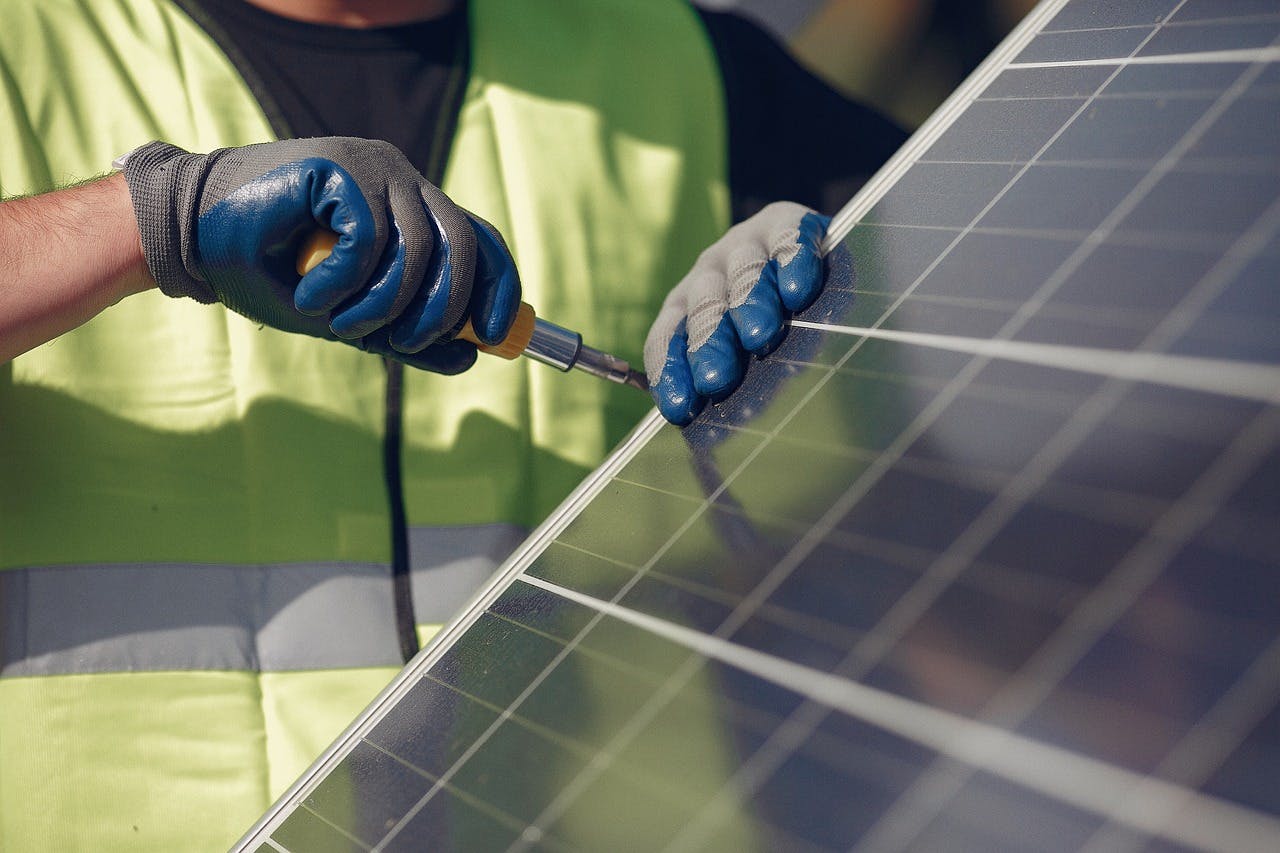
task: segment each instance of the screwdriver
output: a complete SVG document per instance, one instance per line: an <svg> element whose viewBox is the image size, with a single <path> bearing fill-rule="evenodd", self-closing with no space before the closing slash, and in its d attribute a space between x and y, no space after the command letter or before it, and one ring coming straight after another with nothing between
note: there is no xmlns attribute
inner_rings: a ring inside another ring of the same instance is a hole
<svg viewBox="0 0 1280 853"><path fill-rule="evenodd" d="M623 359L584 345L580 334L537 317L534 309L528 302L522 302L506 339L495 345L484 344L476 335L469 319L456 337L474 343L480 351L509 360L524 355L565 372L575 368L609 381L630 386L647 392L649 388L646 375L634 369ZM329 256L339 237L332 231L321 229L313 233L303 245L297 260L298 274L304 275Z"/></svg>

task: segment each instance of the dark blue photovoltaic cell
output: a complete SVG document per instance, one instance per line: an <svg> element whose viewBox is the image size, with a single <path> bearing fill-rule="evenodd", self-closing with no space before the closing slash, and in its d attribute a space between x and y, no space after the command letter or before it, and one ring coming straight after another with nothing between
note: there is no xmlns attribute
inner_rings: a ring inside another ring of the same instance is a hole
<svg viewBox="0 0 1280 853"><path fill-rule="evenodd" d="M1237 18L1280 18L1280 11L1272 0L1188 0L1176 10L1173 20L1179 22L1183 21L1213 19L1217 20Z"/></svg>
<svg viewBox="0 0 1280 853"><path fill-rule="evenodd" d="M1280 20L1273 19L1247 22L1218 21L1164 28L1154 33L1138 54L1144 56L1187 53L1206 51L1264 48L1274 44L1276 37L1280 35Z"/></svg>
<svg viewBox="0 0 1280 853"><path fill-rule="evenodd" d="M1280 73L1275 62L1069 63L1265 47L1280 37L1280 8L1252 0L1071 0L1043 18L1012 60L1067 65L997 70L953 121L869 204L828 259L827 290L768 361L752 361L743 387L683 431L663 427L601 480L586 507L570 514L434 657L403 677L400 698L381 709L269 830L283 850L872 850L914 851L1280 849L1280 346ZM1124 791L1097 799L1117 775L1135 784L1147 774L1179 788L1175 806L1144 825ZM991 756L947 753L974 740L973 722L1015 735ZM1179 387L1205 365L1181 358L1215 359L1207 385ZM1141 381L1124 372L1137 352L1155 356ZM1031 349L975 353L996 339Z"/></svg>
<svg viewBox="0 0 1280 853"><path fill-rule="evenodd" d="M1123 28L1047 31L1033 39L1014 61L1022 63L1102 59L1129 56L1153 32L1153 28L1138 26L1128 26Z"/></svg>
<svg viewBox="0 0 1280 853"><path fill-rule="evenodd" d="M1179 6L1178 0L1130 0L1119 4L1111 0L1077 0L1070 3L1049 21L1043 31L1050 32L1061 30L1111 28L1158 24Z"/></svg>
<svg viewBox="0 0 1280 853"><path fill-rule="evenodd" d="M868 214L867 221L875 224L926 227L949 226L958 228L967 225L1013 177L1015 170L1012 166L993 164L923 163L912 167L899 182L900 192L887 196Z"/></svg>
<svg viewBox="0 0 1280 853"><path fill-rule="evenodd" d="M975 104L953 124L946 136L927 151L923 157L925 161L1025 162L1041 148L1053 134L1083 103L1079 98L1041 98L1035 100L1015 99L982 101Z"/></svg>

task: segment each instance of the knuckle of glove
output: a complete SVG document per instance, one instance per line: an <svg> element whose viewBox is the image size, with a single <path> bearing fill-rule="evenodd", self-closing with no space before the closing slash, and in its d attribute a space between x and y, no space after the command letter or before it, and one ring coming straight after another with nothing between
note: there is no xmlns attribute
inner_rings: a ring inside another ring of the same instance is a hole
<svg viewBox="0 0 1280 853"><path fill-rule="evenodd" d="M425 261L421 284L403 313L392 324L391 344L399 350L408 353L418 352L461 326L471 298L476 264L476 241L475 234L459 209L440 192L424 182L422 197L416 203L416 211L400 221L406 242L412 245L432 247Z"/></svg>
<svg viewBox="0 0 1280 853"><path fill-rule="evenodd" d="M341 337L361 337L380 327L386 329L382 345L401 354L417 354L441 338L457 320L462 310L454 305L459 292L456 244L468 238L443 225L428 203L428 192L434 189L397 147L385 141L343 137L309 140L316 146L311 152L329 159L340 173L350 176L349 188L341 193L334 213L347 218L355 239L347 277L354 280L355 286L332 311L331 329ZM441 197L429 199L437 208L448 202Z"/></svg>
<svg viewBox="0 0 1280 853"><path fill-rule="evenodd" d="M684 426L690 423L705 405L707 399L696 391L688 351L688 341L684 319L680 318L674 328L669 331L650 338L646 345L646 370L651 379L650 391L661 414L670 422L678 426Z"/></svg>

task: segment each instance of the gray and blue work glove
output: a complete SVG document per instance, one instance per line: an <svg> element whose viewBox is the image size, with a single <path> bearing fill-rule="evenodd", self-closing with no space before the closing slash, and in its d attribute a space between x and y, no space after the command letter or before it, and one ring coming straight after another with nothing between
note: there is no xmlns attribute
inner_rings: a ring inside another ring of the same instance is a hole
<svg viewBox="0 0 1280 853"><path fill-rule="evenodd" d="M453 374L469 368L477 356L474 344L451 338L469 318L479 339L497 344L506 336L520 305L520 285L513 261L498 233L487 223L461 209L428 181L390 143L334 136L267 143L197 155L158 141L131 152L124 165L147 265L164 294L220 303L251 319L281 330L338 340L428 370ZM337 233L338 241L327 258L301 278L295 268L301 244L320 227Z"/></svg>
<svg viewBox="0 0 1280 853"><path fill-rule="evenodd" d="M709 400L721 400L740 384L749 355L766 356L784 339L788 316L811 305L822 289L823 263L820 246L830 219L796 203L780 202L769 205L754 216L730 229L724 236L701 254L690 272L668 296L649 333L644 350L645 367L656 404L665 419L682 426L691 422Z"/></svg>

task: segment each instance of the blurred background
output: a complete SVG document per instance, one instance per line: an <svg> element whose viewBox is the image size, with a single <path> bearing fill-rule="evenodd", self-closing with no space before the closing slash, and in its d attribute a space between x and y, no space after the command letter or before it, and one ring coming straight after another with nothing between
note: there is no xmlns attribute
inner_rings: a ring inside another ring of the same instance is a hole
<svg viewBox="0 0 1280 853"><path fill-rule="evenodd" d="M1035 4L1035 0L694 0L704 8L736 12L757 21L787 43L800 61L841 91L886 112L908 128L916 128L1021 19Z"/></svg>

